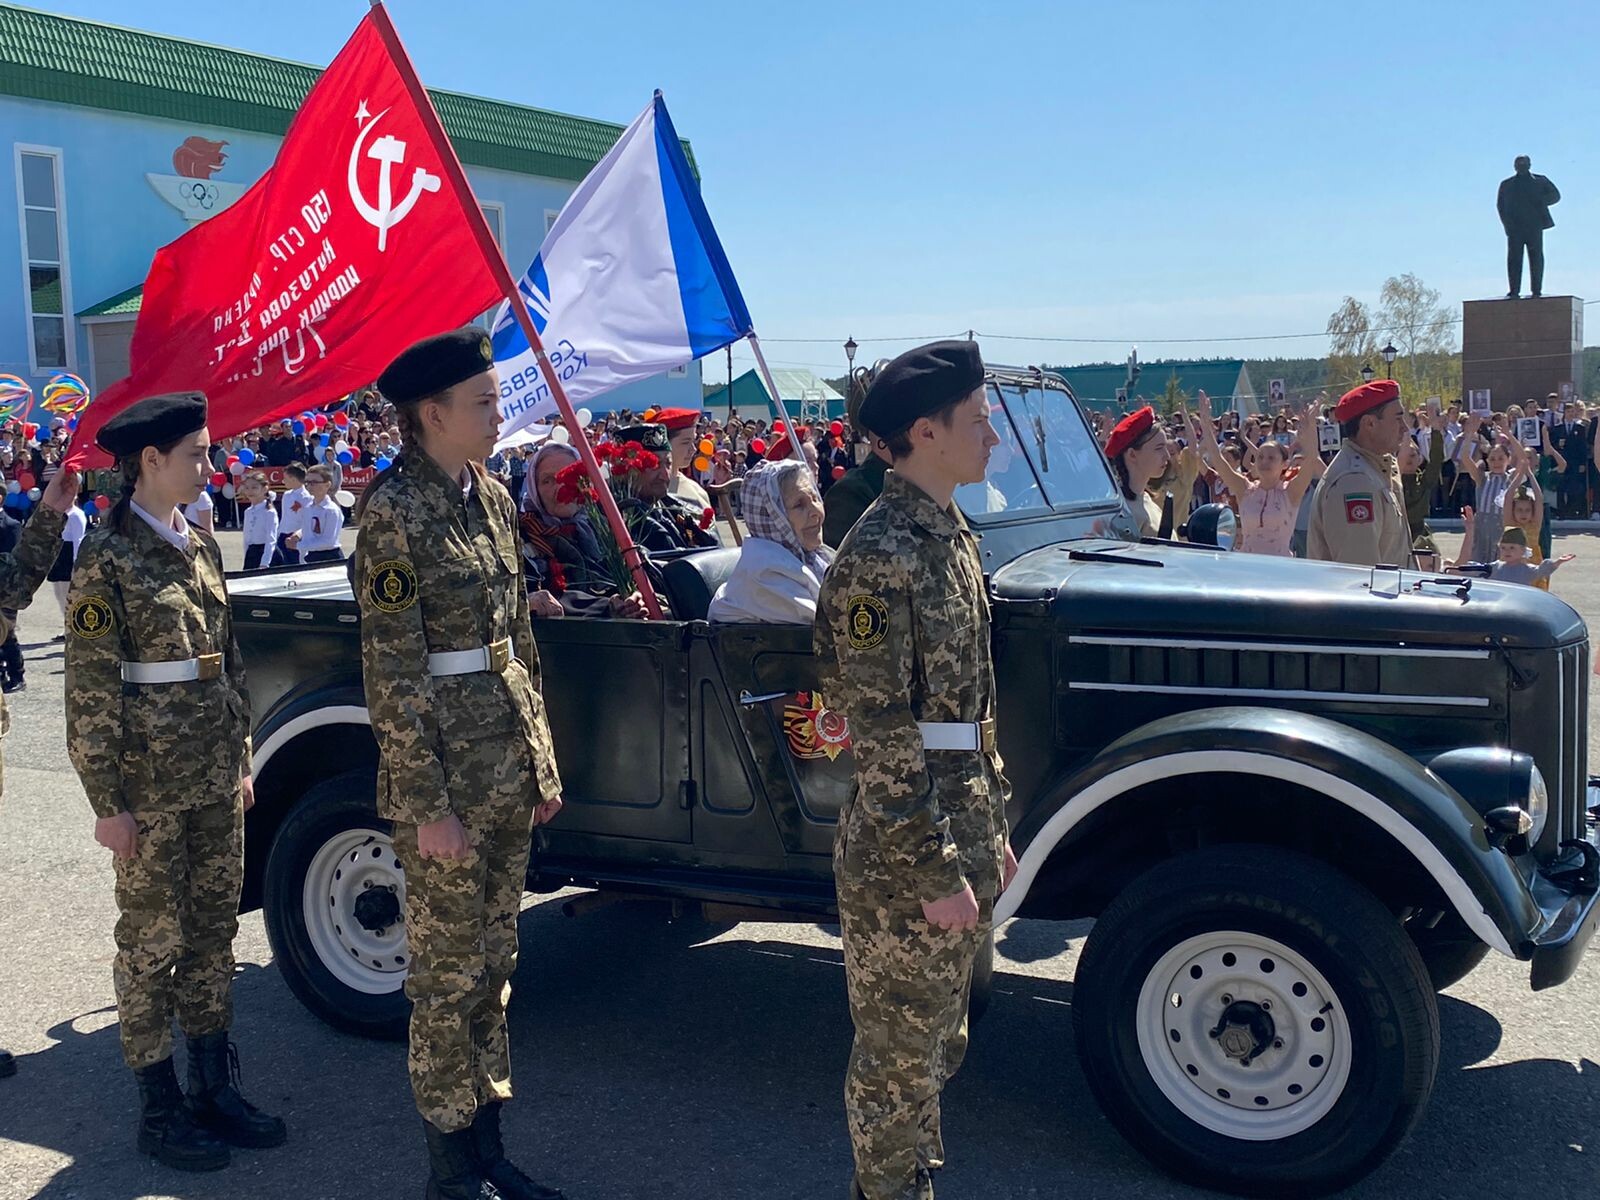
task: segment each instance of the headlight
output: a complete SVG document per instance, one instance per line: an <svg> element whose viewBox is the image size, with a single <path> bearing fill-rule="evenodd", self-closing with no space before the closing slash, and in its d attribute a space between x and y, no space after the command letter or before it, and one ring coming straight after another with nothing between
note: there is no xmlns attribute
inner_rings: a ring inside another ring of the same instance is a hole
<svg viewBox="0 0 1600 1200"><path fill-rule="evenodd" d="M1526 810L1532 819L1533 825L1527 839L1529 846L1537 843L1546 825L1548 816L1548 793L1546 783L1536 765L1530 765L1527 795L1525 803Z"/></svg>

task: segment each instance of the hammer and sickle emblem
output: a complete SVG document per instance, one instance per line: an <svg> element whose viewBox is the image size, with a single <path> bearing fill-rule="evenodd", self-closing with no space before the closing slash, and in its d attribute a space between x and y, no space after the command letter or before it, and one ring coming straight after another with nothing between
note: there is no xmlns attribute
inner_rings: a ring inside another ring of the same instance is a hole
<svg viewBox="0 0 1600 1200"><path fill-rule="evenodd" d="M386 249L387 233L410 213L423 192L439 192L441 179L420 167L413 171L409 193L398 205L394 203L392 184L392 168L404 163L407 147L405 142L390 135L379 137L365 152L366 156L380 162L377 205L369 204L359 182L358 167L369 136L389 110L385 109L363 125L350 155L348 166L348 187L351 198L360 216L378 229L378 247L381 253Z"/></svg>

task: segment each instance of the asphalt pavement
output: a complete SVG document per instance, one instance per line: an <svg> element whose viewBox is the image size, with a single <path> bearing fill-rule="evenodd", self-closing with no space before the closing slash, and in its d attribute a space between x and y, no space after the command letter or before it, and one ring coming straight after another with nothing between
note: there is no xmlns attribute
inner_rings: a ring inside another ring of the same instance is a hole
<svg viewBox="0 0 1600 1200"><path fill-rule="evenodd" d="M618 905L568 919L560 895L527 898L510 1024L519 1099L506 1113L507 1142L526 1168L580 1200L828 1200L843 1196L850 1158L842 1118L842 1080L850 1033L836 930L805 924L671 922L658 906ZM120 1059L110 972L114 911L110 857L91 841L91 816L64 750L60 613L47 590L21 617L29 689L13 697L0 834L0 1040L18 1055L19 1076L0 1082L0 1199L126 1200L147 1197L301 1200L421 1196L425 1164L401 1046L346 1037L321 1024L296 1002L273 967L259 912L241 920L235 1028L247 1095L290 1122L290 1145L274 1151L236 1151L231 1170L191 1177L157 1166L134 1150L135 1088ZM1532 994L1525 966L1494 956L1440 999L1444 1053L1432 1102L1413 1138L1349 1196L1407 1200L1600 1196L1600 951L1593 951L1567 986ZM938 1181L940 1200L1187 1197L1207 1195L1163 1176L1123 1142L1093 1104L1074 1053L1070 1025L1074 969L1088 923L1013 922L999 932L994 1004L975 1031L967 1064L945 1093L945 1135L951 1164ZM1577 533L1557 544L1581 557L1558 572L1554 591L1587 616L1600 616L1600 536ZM238 560L238 535L222 534L230 560Z"/></svg>

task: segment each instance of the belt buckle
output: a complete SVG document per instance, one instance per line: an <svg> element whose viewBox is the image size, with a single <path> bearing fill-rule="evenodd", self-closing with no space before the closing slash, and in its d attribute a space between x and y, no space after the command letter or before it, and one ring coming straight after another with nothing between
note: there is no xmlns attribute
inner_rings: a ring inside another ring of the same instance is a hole
<svg viewBox="0 0 1600 1200"><path fill-rule="evenodd" d="M197 679L201 681L207 681L219 678L222 673L224 655L220 653L198 655L198 668Z"/></svg>
<svg viewBox="0 0 1600 1200"><path fill-rule="evenodd" d="M511 658L511 641L508 637L492 643L488 648L489 670L498 674L506 672Z"/></svg>
<svg viewBox="0 0 1600 1200"><path fill-rule="evenodd" d="M992 719L987 719L977 722L979 747L984 754L991 754L995 752L997 747L996 730L996 722Z"/></svg>

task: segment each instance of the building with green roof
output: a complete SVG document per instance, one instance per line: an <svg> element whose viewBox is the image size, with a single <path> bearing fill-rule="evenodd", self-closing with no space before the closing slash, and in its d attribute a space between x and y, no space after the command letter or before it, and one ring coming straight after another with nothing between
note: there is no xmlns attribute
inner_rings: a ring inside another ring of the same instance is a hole
<svg viewBox="0 0 1600 1200"><path fill-rule="evenodd" d="M1262 407L1244 360L1214 360L1192 361L1165 360L1143 363L1131 397L1119 402L1119 393L1127 386L1127 367L1122 363L1044 368L1066 380L1079 400L1089 408L1107 412L1130 411L1147 403L1158 404L1167 394L1169 381L1176 379L1179 390L1191 398L1200 390L1206 391L1216 412L1237 411L1246 415L1259 413Z"/></svg>
<svg viewBox="0 0 1600 1200"><path fill-rule="evenodd" d="M77 372L98 391L124 375L142 284L155 251L234 201L271 166L283 133L321 70L316 66L0 3L0 129L6 134L9 184L0 186L0 231L0 267L0 295L0 374L19 375L38 389L57 370ZM620 136L623 125L449 91L429 92L488 220L516 275L526 268L570 193ZM686 372L620 389L614 403L631 407L697 404L701 388L697 363ZM329 21L356 20L329 10Z"/></svg>

